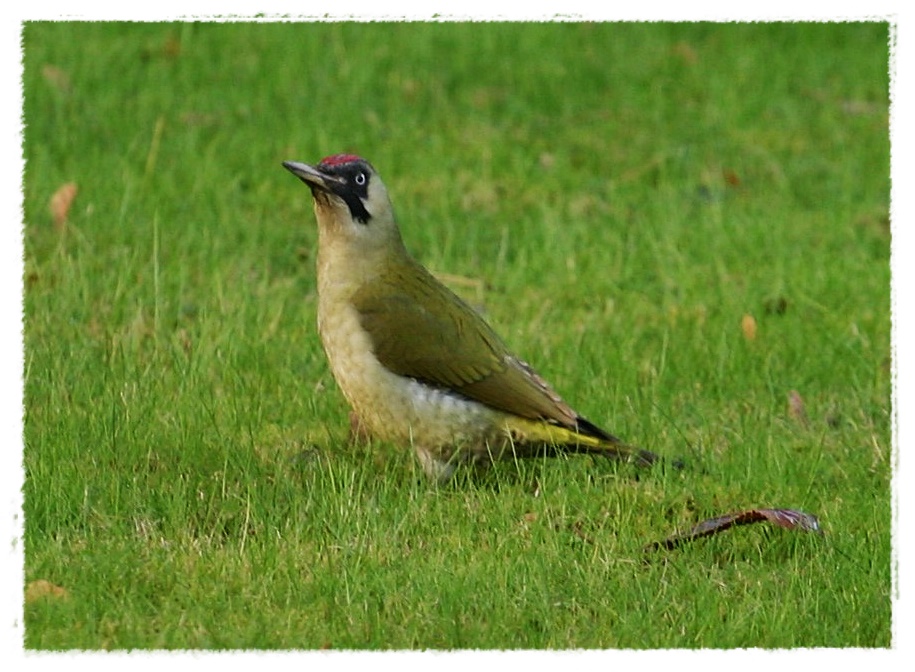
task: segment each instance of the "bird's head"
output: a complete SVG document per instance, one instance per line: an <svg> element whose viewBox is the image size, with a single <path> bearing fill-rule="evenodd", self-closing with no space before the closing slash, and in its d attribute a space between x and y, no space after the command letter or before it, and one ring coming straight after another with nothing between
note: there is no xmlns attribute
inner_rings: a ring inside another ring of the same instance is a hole
<svg viewBox="0 0 915 672"><path fill-rule="evenodd" d="M309 186L313 195L316 214L320 228L333 236L341 235L350 240L358 240L368 243L400 238L394 219L392 206L386 188L372 165L364 159L351 154L337 154L326 157L316 166L290 161L283 162L283 166Z"/></svg>

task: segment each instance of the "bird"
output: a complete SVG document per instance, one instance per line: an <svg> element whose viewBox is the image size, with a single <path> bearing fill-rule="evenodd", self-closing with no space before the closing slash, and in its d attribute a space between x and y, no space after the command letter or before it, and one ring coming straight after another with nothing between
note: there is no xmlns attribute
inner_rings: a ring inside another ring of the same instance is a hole
<svg viewBox="0 0 915 672"><path fill-rule="evenodd" d="M483 318L407 252L386 186L370 162L352 153L327 155L315 166L288 160L281 164L310 188L318 233L316 268L318 332L334 379L350 407L354 425L371 438L413 449L424 472L436 481L447 482L463 464L489 465L498 460L584 453L633 462L644 467L656 463L660 457L649 451L631 446L581 416L525 361L516 356Z"/></svg>

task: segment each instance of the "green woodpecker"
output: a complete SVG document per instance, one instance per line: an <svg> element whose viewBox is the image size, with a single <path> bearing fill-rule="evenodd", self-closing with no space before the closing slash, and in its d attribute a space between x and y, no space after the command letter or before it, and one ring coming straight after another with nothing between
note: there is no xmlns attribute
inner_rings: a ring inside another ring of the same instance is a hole
<svg viewBox="0 0 915 672"><path fill-rule="evenodd" d="M318 294L318 330L335 380L350 405L361 429L377 439L413 447L426 473L443 481L450 477L459 463L562 453L592 453L649 464L656 460L655 454L629 446L580 416L526 363L512 354L491 327L472 309L417 262L405 248L385 186L372 166L359 156L343 154L326 157L316 166L286 161L282 165L311 188L318 228L317 280Z"/></svg>

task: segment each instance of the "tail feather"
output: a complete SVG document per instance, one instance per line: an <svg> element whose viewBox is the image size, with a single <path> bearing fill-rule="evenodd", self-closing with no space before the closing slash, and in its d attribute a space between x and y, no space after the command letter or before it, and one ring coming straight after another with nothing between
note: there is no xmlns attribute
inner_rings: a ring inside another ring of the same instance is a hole
<svg viewBox="0 0 915 672"><path fill-rule="evenodd" d="M576 419L576 429L578 433L597 438L613 443L623 443L620 439L610 434L579 415Z"/></svg>
<svg viewBox="0 0 915 672"><path fill-rule="evenodd" d="M542 421L512 418L510 428L515 454L520 457L538 455L556 455L566 453L573 453L601 455L610 459L633 462L640 466L646 467L662 461L659 456L651 452L628 444L581 417L577 417L575 427L569 427Z"/></svg>
<svg viewBox="0 0 915 672"><path fill-rule="evenodd" d="M602 455L611 459L626 460L635 462L640 466L650 466L661 461L660 456L647 450L632 446L627 444L617 437L605 431L579 415L576 419L577 433L599 439L603 442L599 445L579 444L568 447L574 452Z"/></svg>

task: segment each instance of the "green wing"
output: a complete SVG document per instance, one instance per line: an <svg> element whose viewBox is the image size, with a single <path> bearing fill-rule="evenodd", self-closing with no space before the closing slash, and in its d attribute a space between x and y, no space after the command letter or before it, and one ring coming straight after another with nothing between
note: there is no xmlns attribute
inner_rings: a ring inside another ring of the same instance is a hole
<svg viewBox="0 0 915 672"><path fill-rule="evenodd" d="M478 314L418 264L390 274L386 280L373 283L353 296L353 304L359 313L361 322L371 338L376 356L390 371L451 391L499 410L532 419L545 419L573 429L578 425L578 416L530 367L510 354L503 342Z"/></svg>

